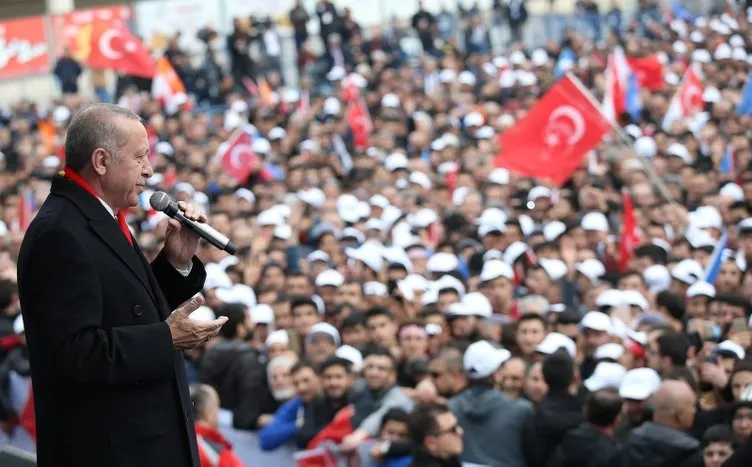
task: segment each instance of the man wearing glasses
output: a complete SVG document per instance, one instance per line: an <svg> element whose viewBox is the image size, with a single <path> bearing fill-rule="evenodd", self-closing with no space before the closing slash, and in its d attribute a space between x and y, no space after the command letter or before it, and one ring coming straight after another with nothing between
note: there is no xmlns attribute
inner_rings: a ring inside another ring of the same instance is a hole
<svg viewBox="0 0 752 467"><path fill-rule="evenodd" d="M458 467L462 465L460 458L463 448L463 432L456 417L445 404L425 404L417 407L411 417L411 434L417 449L410 467L424 467L435 466Z"/></svg>

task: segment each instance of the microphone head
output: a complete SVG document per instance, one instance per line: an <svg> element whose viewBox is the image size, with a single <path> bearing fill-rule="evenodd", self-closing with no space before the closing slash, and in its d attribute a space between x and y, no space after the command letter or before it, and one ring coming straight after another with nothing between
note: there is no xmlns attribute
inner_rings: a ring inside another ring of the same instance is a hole
<svg viewBox="0 0 752 467"><path fill-rule="evenodd" d="M149 201L152 208L158 211L164 212L169 206L172 201L168 194L162 191L155 191L151 196Z"/></svg>

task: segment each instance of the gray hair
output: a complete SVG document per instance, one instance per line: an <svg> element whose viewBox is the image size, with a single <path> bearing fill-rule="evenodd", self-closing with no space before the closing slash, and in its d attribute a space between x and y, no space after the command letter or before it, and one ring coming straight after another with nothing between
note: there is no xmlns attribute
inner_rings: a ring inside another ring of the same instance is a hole
<svg viewBox="0 0 752 467"><path fill-rule="evenodd" d="M520 298L518 305L520 310L520 314L528 313L532 312L538 314L544 314L548 310L550 305L548 301L545 297L538 295L530 295Z"/></svg>
<svg viewBox="0 0 752 467"><path fill-rule="evenodd" d="M67 166L76 171L80 171L89 164L92 153L97 149L106 149L116 161L120 151L128 142L127 136L119 126L117 117L134 120L141 122L141 118L130 110L111 104L98 103L86 107L74 116L67 130L65 146L65 157Z"/></svg>
<svg viewBox="0 0 752 467"><path fill-rule="evenodd" d="M272 380L272 376L277 368L281 367L286 366L290 369L298 362L297 358L290 355L280 355L270 361L267 366L267 379L270 384Z"/></svg>
<svg viewBox="0 0 752 467"><path fill-rule="evenodd" d="M189 388L194 418L199 421L202 420L208 410L214 408L212 405L217 405L218 401L218 396L215 390L211 386L204 384L196 384L198 385L193 385Z"/></svg>

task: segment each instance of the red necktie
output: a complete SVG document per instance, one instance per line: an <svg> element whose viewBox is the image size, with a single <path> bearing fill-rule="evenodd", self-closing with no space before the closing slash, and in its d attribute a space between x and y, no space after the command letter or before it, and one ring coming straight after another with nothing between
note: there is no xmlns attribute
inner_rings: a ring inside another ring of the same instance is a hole
<svg viewBox="0 0 752 467"><path fill-rule="evenodd" d="M61 174L71 181L75 183L97 199L99 199L99 197L90 186L83 178L70 168L66 167L61 172ZM125 214L123 209L116 214L117 221L121 230L130 244L133 245L133 240L132 235L125 218Z"/></svg>

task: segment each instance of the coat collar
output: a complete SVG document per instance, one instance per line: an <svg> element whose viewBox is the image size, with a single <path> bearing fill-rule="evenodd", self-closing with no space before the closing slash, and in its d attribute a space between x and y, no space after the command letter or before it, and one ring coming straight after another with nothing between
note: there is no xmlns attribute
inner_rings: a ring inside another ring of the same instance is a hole
<svg viewBox="0 0 752 467"><path fill-rule="evenodd" d="M52 180L51 193L65 198L72 202L87 219L91 229L131 271L142 284L147 291L157 307L160 305L154 294L152 281L149 275L150 271L148 264L138 249L137 244L131 245L121 230L117 221L108 211L100 201L75 183L61 176L57 176Z"/></svg>

